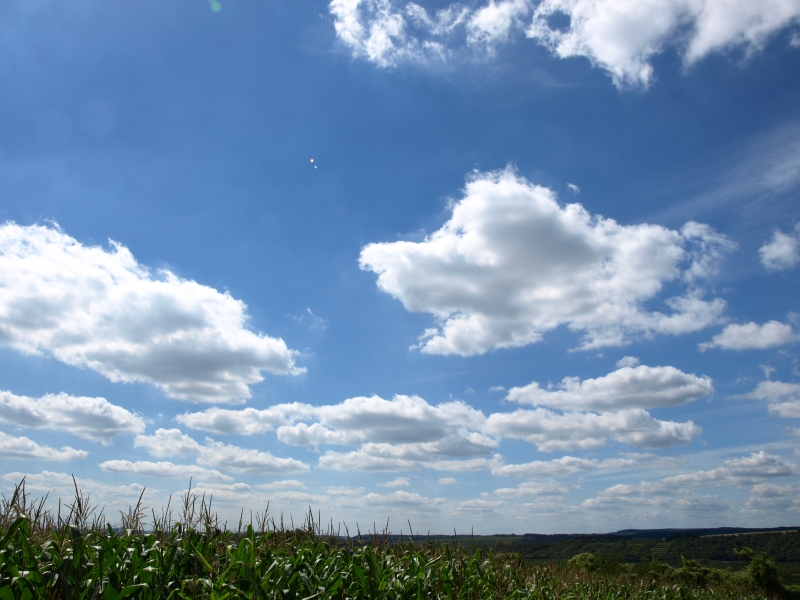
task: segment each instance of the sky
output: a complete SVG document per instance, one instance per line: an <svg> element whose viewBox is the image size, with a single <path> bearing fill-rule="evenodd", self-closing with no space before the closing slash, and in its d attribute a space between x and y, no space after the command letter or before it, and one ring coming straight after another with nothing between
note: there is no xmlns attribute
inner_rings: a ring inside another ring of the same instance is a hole
<svg viewBox="0 0 800 600"><path fill-rule="evenodd" d="M189 490L204 495L229 525L259 510L297 525L310 508L325 522L353 531L387 527L395 533L580 533L636 528L797 525L800 515L800 6L798 0L312 0L114 0L10 0L0 5L0 490L7 497L23 479L30 495L69 502L76 482L112 521L140 497L156 514Z"/></svg>

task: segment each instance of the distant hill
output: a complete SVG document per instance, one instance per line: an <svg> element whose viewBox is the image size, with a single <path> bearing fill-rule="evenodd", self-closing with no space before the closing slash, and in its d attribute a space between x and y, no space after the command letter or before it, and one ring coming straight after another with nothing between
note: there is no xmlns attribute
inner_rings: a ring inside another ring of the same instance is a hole
<svg viewBox="0 0 800 600"><path fill-rule="evenodd" d="M453 542L469 546L492 548L502 552L514 552L529 560L564 560L584 552L617 556L622 561L632 563L655 559L677 564L681 556L698 560L726 562L741 562L733 550L747 546L783 563L800 563L800 527L752 528L720 527L712 528L627 529L615 532L600 534L506 534L483 536L460 535L456 536L426 536L430 541Z"/></svg>

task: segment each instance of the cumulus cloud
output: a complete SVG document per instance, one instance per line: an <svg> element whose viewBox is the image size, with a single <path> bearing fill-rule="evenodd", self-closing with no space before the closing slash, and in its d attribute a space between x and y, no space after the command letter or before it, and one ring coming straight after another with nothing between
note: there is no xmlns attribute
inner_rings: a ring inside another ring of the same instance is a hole
<svg viewBox="0 0 800 600"><path fill-rule="evenodd" d="M3 480L13 483L19 483L24 476L26 491L41 494L52 494L51 498L59 496L74 497L76 480L80 490L91 495L92 503L113 500L121 501L124 506L134 505L145 486L135 483L122 486L115 486L79 477L74 479L72 474L44 470L38 473L9 472L2 476Z"/></svg>
<svg viewBox="0 0 800 600"><path fill-rule="evenodd" d="M502 488L496 489L492 494L503 497L526 497L530 496L543 497L553 497L553 499L563 499L563 496L568 492L568 488L565 487L552 480L544 482L534 481L527 481L520 484L514 488Z"/></svg>
<svg viewBox="0 0 800 600"><path fill-rule="evenodd" d="M487 431L499 437L523 439L537 445L538 449L545 452L574 449L587 449L599 447L612 440L639 447L654 448L689 442L702 432L701 428L691 421L681 423L655 419L642 409L632 409L599 414L570 412L561 414L545 409L539 408L534 410L518 410L511 413L494 413L487 418Z"/></svg>
<svg viewBox="0 0 800 600"><path fill-rule="evenodd" d="M379 486L384 487L390 488L397 487L406 487L410 486L410 479L407 477L398 477L393 480L386 482L378 484Z"/></svg>
<svg viewBox="0 0 800 600"><path fill-rule="evenodd" d="M501 458L494 454L502 437L522 439L535 443L544 451L599 447L611 440L642 447L663 447L689 441L702 431L691 421L681 423L657 420L640 408L591 413L577 411L627 407L639 404L649 406L670 406L690 401L712 391L710 379L685 374L671 367L626 367L603 378L564 383L566 391L538 390L547 397L543 403L533 397L533 387L513 389L515 400L546 404L569 410L563 414L547 409L525 410L487 415L461 401L432 405L417 396L396 395L390 401L377 396L352 398L334 405L277 405L265 410L269 417L260 418L254 409L226 410L222 420L220 408L181 415L178 420L186 424L221 432L254 432L281 422L288 423L275 428L278 439L288 444L309 446L330 445L359 446L351 451L326 450L319 459L320 467L343 471L392 471L415 470L423 467L443 471L464 471L494 469L502 465ZM152 436L137 436L135 445L148 447L154 455L165 457L198 453L202 445L176 429L160 429ZM528 400L514 390L527 390Z"/></svg>
<svg viewBox="0 0 800 600"><path fill-rule="evenodd" d="M438 483L444 485L451 485L457 483L456 479L452 477L444 477L438 479Z"/></svg>
<svg viewBox="0 0 800 600"><path fill-rule="evenodd" d="M749 398L768 401L768 411L772 414L786 418L800 418L800 384L780 382L767 380L759 383L754 391L745 396Z"/></svg>
<svg viewBox="0 0 800 600"><path fill-rule="evenodd" d="M309 466L295 459L276 457L270 453L221 443L207 437L202 445L189 436L176 429L166 429L160 428L152 435L138 435L134 442L134 447L144 447L152 456L164 457L195 455L198 464L238 473L257 473L261 474L309 471Z"/></svg>
<svg viewBox="0 0 800 600"><path fill-rule="evenodd" d="M168 395L177 399L208 402L235 402L251 396L249 386L263 380L262 371L280 375L304 372L294 364L295 354L283 341L247 329L246 304L210 287L180 277L165 269L154 274L137 262L128 249L112 241L110 250L81 244L57 228L36 225L27 227L8 222L0 227L0 342L25 353L48 354L69 365L92 368L113 382L144 382L157 386Z"/></svg>
<svg viewBox="0 0 800 600"><path fill-rule="evenodd" d="M765 242L759 250L761 262L765 269L772 271L778 271L787 270L795 267L800 260L800 241L797 236L800 236L800 225L795 226L795 235L787 234L778 230L774 231L772 240L769 242Z"/></svg>
<svg viewBox="0 0 800 600"><path fill-rule="evenodd" d="M646 85L652 81L654 74L650 60L669 46L676 47L681 51L685 64L691 65L711 53L739 48L751 53L761 48L774 33L796 21L800 14L800 5L794 0L769 0L765 2L743 2L732 4L725 0L650 0L639 2L628 2L624 0L545 0L536 7L527 35L543 44L560 58L581 56L607 71L617 85ZM566 29L551 27L550 18L559 14L569 17L570 23Z"/></svg>
<svg viewBox="0 0 800 600"><path fill-rule="evenodd" d="M498 509L504 507L506 503L501 500L490 500L475 499L466 501L460 503L458 509L460 511L474 513L481 513L496 514Z"/></svg>
<svg viewBox="0 0 800 600"><path fill-rule="evenodd" d="M405 444L385 444L367 443L354 451L343 453L328 450L319 460L319 465L323 468L340 471L409 471L426 467L430 469L442 471L467 471L488 470L501 463L500 455L494 455L491 459L483 458L463 459L447 459L455 451L451 446L435 443ZM483 455L494 449L496 443L479 450ZM474 452L480 448L473 448Z"/></svg>
<svg viewBox="0 0 800 600"><path fill-rule="evenodd" d="M786 461L781 457L762 451L749 456L726 460L723 465L714 469L664 478L662 482L668 486L679 485L718 487L733 485L742 486L755 484L769 478L795 476L800 474L800 466Z"/></svg>
<svg viewBox="0 0 800 600"><path fill-rule="evenodd" d="M528 463L504 465L494 468L491 474L500 475L532 477L545 475L549 476L566 475L604 469L619 469L630 468L640 465L636 459L630 458L590 459L569 456L565 456L551 461L533 461Z"/></svg>
<svg viewBox="0 0 800 600"><path fill-rule="evenodd" d="M391 67L404 62L426 63L446 60L458 55L479 56L491 55L498 46L522 34L547 48L559 58L584 57L607 72L617 86L648 85L654 76L651 59L668 48L677 48L686 65L692 65L712 53L738 49L748 54L758 51L775 33L796 22L800 16L800 5L794 0L773 0L732 4L725 0L647 0L640 2L613 0L490 0L470 7L454 3L429 10L417 3L406 0L332 0L329 5L337 36L353 53L383 67ZM559 17L565 23L557 24L552 20Z"/></svg>
<svg viewBox="0 0 800 600"><path fill-rule="evenodd" d="M579 204L560 205L551 190L532 184L508 169L490 173L475 173L466 186L463 198L453 203L451 218L438 230L420 242L406 241L367 244L360 253L360 267L378 274L378 288L400 300L408 311L432 313L439 324L423 333L418 346L423 353L473 355L493 349L519 347L540 341L545 333L563 325L583 335L582 350L623 344L643 335L692 333L718 321L726 303L720 299L705 300L699 284L704 278L713 275L719 258L734 245L705 225L688 222L679 232L650 224L624 226L601 216L593 216ZM684 294L664 299L666 312L646 308L645 303L658 300L666 283L683 285Z"/></svg>
<svg viewBox="0 0 800 600"><path fill-rule="evenodd" d="M445 504L445 498L433 498L425 497L417 493L412 493L402 490L398 490L388 494L384 494L370 493L356 500L356 504L367 506L397 506L419 508L430 508Z"/></svg>
<svg viewBox="0 0 800 600"><path fill-rule="evenodd" d="M281 480L256 486L260 489L272 490L281 489L302 488L306 488L306 484L298 480Z"/></svg>
<svg viewBox="0 0 800 600"><path fill-rule="evenodd" d="M632 408L649 408L675 406L696 400L713 392L711 378L687 374L673 367L650 367L642 365L634 367L626 366L602 377L582 381L576 377L565 377L560 384L543 388L536 381L524 387L514 387L508 392L507 399L521 403L572 411L581 410L592 410L605 411Z"/></svg>
<svg viewBox="0 0 800 600"><path fill-rule="evenodd" d="M217 407L213 407L201 412L187 413L176 416L175 420L193 429L222 434L251 435L272 431L275 427L292 423L298 419L306 419L313 418L314 409L311 405L296 403L275 405L269 408L260 410L250 407L238 410L224 409Z"/></svg>
<svg viewBox="0 0 800 600"><path fill-rule="evenodd" d="M89 455L86 451L74 449L68 446L63 447L60 451L48 446L42 446L24 436L18 437L12 436L0 431L0 456L6 459L20 459L24 460L33 459L37 459L59 461L66 461L82 459Z"/></svg>
<svg viewBox="0 0 800 600"><path fill-rule="evenodd" d="M86 439L105 441L120 435L144 432L145 424L141 417L109 402L103 398L79 397L71 396L63 393L46 395L37 399L24 396L18 396L6 391L0 391L0 421L27 428L43 428L68 432Z"/></svg>
<svg viewBox="0 0 800 600"><path fill-rule="evenodd" d="M711 341L699 344L700 351L704 351L710 348L719 348L731 350L760 349L769 349L792 343L800 339L790 325L772 320L762 325L752 322L740 325L734 324L726 326L720 334L714 336Z"/></svg>
<svg viewBox="0 0 800 600"><path fill-rule="evenodd" d="M785 485L779 485L768 483L760 483L752 487L746 506L750 509L774 515L776 511L787 512L800 512L800 490L796 487Z"/></svg>
<svg viewBox="0 0 800 600"><path fill-rule="evenodd" d="M745 506L752 510L796 510L798 505L794 488L773 483L776 479L800 476L800 466L775 455L762 451L748 455L728 460L716 468L671 476L652 481L644 481L637 484L618 484L601 491L595 497L586 499L582 504L585 508L600 510L618 510L623 507L656 507L660 519L670 512L716 512L732 508L729 503L716 496L695 494L691 488L719 488L733 486L743 489L750 489L750 496Z"/></svg>
<svg viewBox="0 0 800 600"><path fill-rule="evenodd" d="M722 466L709 470L682 474L637 484L618 484L600 492L597 502L603 504L602 498L633 498L640 497L658 502L660 498L667 496L684 495L689 487L723 487L732 486L743 487L752 486L773 478L788 477L800 474L800 467L777 456L762 451L746 457L742 457L726 460ZM591 506L596 501L590 500L586 506Z"/></svg>
<svg viewBox="0 0 800 600"><path fill-rule="evenodd" d="M335 486L329 487L326 491L329 495L342 496L350 496L357 495L363 493L364 489L363 487L355 488L344 486Z"/></svg>
<svg viewBox="0 0 800 600"><path fill-rule="evenodd" d="M190 427L223 433L258 433L281 423L276 429L277 438L287 444L304 446L331 445L362 446L352 453L328 452L320 458L320 465L328 468L366 470L399 470L418 467L422 464L438 462L445 469L443 461L488 455L496 449L498 441L480 432L485 422L483 413L460 401L444 403L434 406L417 396L396 395L390 401L377 396L351 398L334 405L313 406L302 404L277 405L261 411L246 409L238 411L213 408L202 412L182 414L177 419ZM182 444L189 438L176 430L162 432L165 440L156 445L163 447Z"/></svg>
<svg viewBox="0 0 800 600"><path fill-rule="evenodd" d="M616 364L617 368L630 367L635 367L639 365L641 361L636 357L630 356L626 356L618 360Z"/></svg>
<svg viewBox="0 0 800 600"><path fill-rule="evenodd" d="M110 460L99 464L100 468L105 471L114 473L131 474L173 479L202 478L221 481L233 481L232 477L223 474L217 470L209 469L194 465L181 465L170 462L159 462L141 461L133 462L126 460Z"/></svg>

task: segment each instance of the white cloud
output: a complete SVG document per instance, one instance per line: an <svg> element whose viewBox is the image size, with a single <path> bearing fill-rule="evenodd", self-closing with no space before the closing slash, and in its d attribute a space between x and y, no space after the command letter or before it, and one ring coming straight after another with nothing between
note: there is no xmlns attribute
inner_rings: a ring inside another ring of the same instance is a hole
<svg viewBox="0 0 800 600"><path fill-rule="evenodd" d="M314 408L310 405L297 403L276 405L269 408L260 410L250 407L238 410L224 409L217 407L212 407L202 412L186 413L176 416L175 420L193 429L222 434L252 435L271 431L275 427L289 424L298 419L308 419L314 416Z"/></svg>
<svg viewBox="0 0 800 600"><path fill-rule="evenodd" d="M497 509L504 507L505 503L500 500L494 501L478 499L465 501L460 503L458 509L461 511L475 513L486 513L493 514L497 512Z"/></svg>
<svg viewBox="0 0 800 600"><path fill-rule="evenodd" d="M795 342L800 338L792 329L790 325L772 320L762 325L752 322L740 325L732 324L725 327L721 333L714 336L711 341L699 344L701 352L714 347L731 350L760 349L774 348Z"/></svg>
<svg viewBox="0 0 800 600"><path fill-rule="evenodd" d="M733 486L743 488L760 484L769 479L796 476L800 473L800 467L777 456L762 451L748 456L727 460L722 466L709 470L682 474L636 484L618 484L601 491L595 498L587 499L582 505L591 508L605 508L620 504L663 505L671 506L681 502L685 508L703 509L722 501L715 497L695 496L687 490L692 487L713 488Z"/></svg>
<svg viewBox="0 0 800 600"><path fill-rule="evenodd" d="M670 46L679 47L688 66L715 52L722 52L737 48L750 52L760 49L771 35L794 22L800 15L800 4L795 0L768 0L764 2L731 2L727 0L641 0L634 2L626 0L545 0L537 6L527 34L547 47L560 58L583 56L607 71L617 85L646 85L653 80L652 58ZM547 20L558 13L570 17L570 25L565 31L551 27Z"/></svg>
<svg viewBox="0 0 800 600"><path fill-rule="evenodd" d="M393 480L386 482L378 484L379 486L384 487L390 488L397 487L406 487L410 486L410 479L407 477L398 477Z"/></svg>
<svg viewBox="0 0 800 600"><path fill-rule="evenodd" d="M295 445L342 445L359 447L349 452L326 450L319 459L319 467L343 471L399 471L426 468L443 471L493 470L503 464L498 454L493 456L502 437L523 439L535 443L544 451L599 447L611 440L642 447L661 447L687 442L700 433L700 428L690 421L682 423L657 420L640 408L599 414L574 412L575 409L607 409L641 405L670 406L687 402L712 391L710 379L685 374L671 367L641 367L625 367L602 378L582 381L565 380L560 391L538 390L536 398L531 387L513 389L509 397L573 411L561 414L544 408L486 415L461 401L431 405L418 396L395 395L390 401L377 396L352 398L333 405L278 405L262 411L210 409L204 412L184 414L178 419L184 423L221 432L254 432L281 422L290 423L276 428L278 440ZM203 446L178 430L159 429L153 436L137 436L135 445L148 447L154 455L165 457L199 453Z"/></svg>
<svg viewBox="0 0 800 600"><path fill-rule="evenodd" d="M272 499L280 501L316 503L317 504L326 502L330 499L323 495L316 495L294 490L272 492L269 497Z"/></svg>
<svg viewBox="0 0 800 600"><path fill-rule="evenodd" d="M109 402L103 398L77 397L64 394L49 394L37 399L15 395L7 391L0 391L0 421L27 428L42 428L65 431L86 439L106 441L116 436L144 431L145 423L141 417Z"/></svg>
<svg viewBox="0 0 800 600"><path fill-rule="evenodd" d="M6 223L0 227L0 342L25 353L48 354L67 364L91 368L114 382L147 382L160 388L169 396L180 399L209 402L233 402L250 397L249 385L263 381L262 371L278 374L297 374L305 371L294 364L295 353L281 340L247 330L246 304L214 289L179 277L166 269L154 274L137 262L128 249L111 241L111 250L85 246L56 228Z"/></svg>
<svg viewBox="0 0 800 600"><path fill-rule="evenodd" d="M701 471L664 478L662 482L667 485L680 485L714 487L720 487L730 485L742 486L755 484L769 478L795 476L800 474L800 466L786 461L780 457L768 453L764 451L760 451L749 456L732 459L727 461L721 466L708 471Z"/></svg>
<svg viewBox="0 0 800 600"><path fill-rule="evenodd" d="M363 487L355 488L344 486L335 486L329 487L326 491L329 495L342 496L350 496L357 495L363 493L364 489Z"/></svg>
<svg viewBox="0 0 800 600"><path fill-rule="evenodd" d="M617 368L630 367L635 367L639 365L641 361L636 357L630 356L626 356L617 361L616 366Z"/></svg>
<svg viewBox="0 0 800 600"><path fill-rule="evenodd" d="M456 479L452 477L444 477L438 479L438 483L444 485L451 485L457 483Z"/></svg>
<svg viewBox="0 0 800 600"><path fill-rule="evenodd" d="M767 483L760 483L752 487L746 506L751 509L770 514L775 514L776 511L781 511L800 512L800 489L792 486L784 486Z"/></svg>
<svg viewBox="0 0 800 600"><path fill-rule="evenodd" d="M163 458L177 456L196 455L198 464L238 473L260 473L260 474L308 471L309 467L297 459L276 457L270 453L221 443L208 438L201 444L176 429L159 429L151 436L141 435L135 436L134 447L145 447L151 455Z"/></svg>
<svg viewBox="0 0 800 600"><path fill-rule="evenodd" d="M702 429L691 421L680 423L655 419L642 409L632 409L606 413L571 413L559 414L546 409L538 408L534 410L518 410L511 413L494 413L487 418L487 431L497 436L522 439L536 444L540 451L549 452L560 450L597 448L605 444L611 439L634 446L654 448L688 442L701 433Z"/></svg>
<svg viewBox="0 0 800 600"><path fill-rule="evenodd" d="M278 439L291 445L320 445L327 444L361 446L359 450L350 453L326 452L320 459L320 465L332 469L381 470L417 469L423 464L437 464L442 468L467 468L467 465L445 465L442 461L488 455L496 449L498 441L480 432L485 422L483 413L460 401L443 403L435 406L416 396L397 395L389 401L377 396L351 398L334 405L313 406L304 404L277 405L261 411L250 408L238 411L214 408L198 413L187 413L176 418L191 427L224 433L257 433L282 423L276 430ZM162 447L191 442L177 430L161 430L155 434L169 438L155 445Z"/></svg>
<svg viewBox="0 0 800 600"><path fill-rule="evenodd" d="M134 447L144 447L150 455L161 458L171 458L177 456L184 456L196 454L200 451L200 445L196 440L176 429L166 429L160 428L152 435L137 435L134 441Z"/></svg>
<svg viewBox="0 0 800 600"><path fill-rule="evenodd" d="M306 488L306 484L298 480L282 480L273 482L270 483L260 484L255 487L262 489L269 490L299 488Z"/></svg>
<svg viewBox="0 0 800 600"><path fill-rule="evenodd" d="M555 499L562 498L568 492L568 488L565 487L552 480L544 482L532 481L521 482L516 488L499 488L492 493L497 496L508 497L525 497L529 496L546 497L555 497Z"/></svg>
<svg viewBox="0 0 800 600"><path fill-rule="evenodd" d="M439 325L424 332L418 346L424 353L474 355L493 349L519 347L540 341L545 333L563 325L583 334L582 349L624 344L639 336L694 332L718 321L726 303L720 299L704 300L698 281L714 273L717 259L734 245L706 226L689 222L680 232L649 224L625 226L600 216L593 216L578 204L559 205L552 190L532 184L509 169L490 173L476 173L467 184L463 198L453 204L451 219L422 242L405 241L369 244L361 250L360 267L378 273L378 287L402 302L407 311L431 313ZM656 300L669 281L685 286L685 295L664 299L668 312L645 309L645 302Z"/></svg>
<svg viewBox="0 0 800 600"><path fill-rule="evenodd" d="M613 458L607 459L588 459L570 456L565 456L551 461L534 461L527 463L506 465L500 466L492 470L492 475L503 475L532 477L544 475L555 476L560 476L602 469L621 469L634 467L639 465L638 461L631 458L617 459Z"/></svg>
<svg viewBox="0 0 800 600"><path fill-rule="evenodd" d="M409 471L426 467L430 469L442 471L465 471L488 470L498 465L501 461L500 456L495 454L492 458L453 459L441 458L452 454L460 448L434 443L404 444L382 444L368 443L363 445L357 450L345 453L327 451L319 460L320 467L340 471ZM494 447L474 448L484 454L488 453Z"/></svg>
<svg viewBox="0 0 800 600"><path fill-rule="evenodd" d="M225 475L218 471L194 465L181 465L170 462L159 462L141 461L133 462L126 460L110 460L99 464L100 468L108 472L140 475L164 478L179 479L187 479L191 477L222 481L230 481L234 478Z"/></svg>
<svg viewBox="0 0 800 600"><path fill-rule="evenodd" d="M358 499L356 504L372 506L405 506L417 508L434 507L445 503L445 498L430 498L419 495L421 494L407 492L403 490L398 490L391 493L383 495L382 494L370 493Z"/></svg>
<svg viewBox="0 0 800 600"><path fill-rule="evenodd" d="M778 230L774 231L772 240L765 243L759 250L761 262L765 269L772 271L776 271L787 270L795 267L800 260L800 241L797 236L800 235L800 225L797 225L795 235L787 234Z"/></svg>
<svg viewBox="0 0 800 600"><path fill-rule="evenodd" d="M310 331L317 332L324 331L329 325L329 319L315 315L311 309L307 308L305 313L298 316L294 315L290 315L291 319L307 327Z"/></svg>
<svg viewBox="0 0 800 600"><path fill-rule="evenodd" d="M44 494L51 494L51 499L59 496L74 497L76 482L82 493L91 495L92 504L113 500L119 501L122 505L127 507L133 505L139 497L145 487L135 483L122 486L114 486L101 483L90 479L78 478L73 479L73 475L44 470L39 473L8 472L2 476L3 480L13 483L19 483L24 476L26 490L33 493Z"/></svg>
<svg viewBox="0 0 800 600"><path fill-rule="evenodd" d="M773 414L786 418L800 418L800 384L789 383L768 380L759 383L755 390L744 397L768 401L768 411Z"/></svg>
<svg viewBox="0 0 800 600"><path fill-rule="evenodd" d="M585 57L610 75L617 86L649 84L653 78L652 58L671 47L679 50L686 65L694 64L711 53L740 49L748 54L758 51L775 33L797 21L800 16L800 4L795 0L773 0L733 3L728 0L639 0L489 0L472 7L455 3L429 11L419 4L405 0L334 0L328 5L338 37L353 53L383 67L390 67L402 62L430 63L465 54L483 56L522 32L560 58ZM562 27L551 22L558 17L567 22Z"/></svg>
<svg viewBox="0 0 800 600"><path fill-rule="evenodd" d="M581 190L580 190L579 186L576 185L571 183L567 183L567 188L571 191L576 194L580 194Z"/></svg>
<svg viewBox="0 0 800 600"><path fill-rule="evenodd" d="M630 408L649 408L675 406L696 400L713 392L711 378L687 374L673 367L650 367L642 365L634 367L625 366L605 376L581 381L578 377L566 377L556 386L551 385L544 389L536 382L523 387L514 387L508 392L507 399L521 403L573 411L578 410L616 410Z"/></svg>
<svg viewBox="0 0 800 600"><path fill-rule="evenodd" d="M199 464L220 468L239 473L268 473L301 472L309 470L308 466L300 461L290 458L281 458L273 456L270 452L264 452L253 449L247 449L214 441L207 439L201 448L197 460Z"/></svg>
<svg viewBox="0 0 800 600"><path fill-rule="evenodd" d="M4 459L19 459L23 460L34 459L61 461L68 461L82 459L86 457L88 453L82 450L77 450L65 445L60 451L48 446L42 446L26 437L15 437L0 431L0 456Z"/></svg>

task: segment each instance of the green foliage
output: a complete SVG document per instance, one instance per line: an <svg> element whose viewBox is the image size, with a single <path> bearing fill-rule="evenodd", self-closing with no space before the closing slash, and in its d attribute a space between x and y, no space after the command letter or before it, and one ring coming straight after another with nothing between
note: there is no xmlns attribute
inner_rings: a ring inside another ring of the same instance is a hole
<svg viewBox="0 0 800 600"><path fill-rule="evenodd" d="M769 557L777 562L800 562L800 531L770 533L700 536L689 534L674 534L665 539L634 539L630 537L611 535L592 535L570 536L566 539L559 539L555 536L475 536L474 544L490 546L505 552L516 552L529 560L565 560L582 553L591 553L597 555L617 555L624 563L635 563L654 557L677 566L682 556L697 560L738 561L743 560L735 554L735 549L746 546Z"/></svg>
<svg viewBox="0 0 800 600"><path fill-rule="evenodd" d="M371 536L368 544L361 538L341 538L331 530L323 532L310 512L303 527L290 530L276 524L264 510L253 523L232 532L220 527L208 501L189 492L183 497L181 514L174 524L169 507L158 518L154 513L150 532L142 527L145 511L140 502L121 516L123 528L115 531L76 486L76 497L64 515L47 513L42 502L29 504L22 483L9 501L4 498L0 511L0 600L67 599L85 600L158 599L276 599L330 600L359 599L526 599L537 600L576 599L688 599L793 598L794 592L781 584L773 562L749 550L741 551L750 564L743 574L712 570L693 561L684 561L677 570L653 561L635 566L623 564L618 556L583 554L568 561L531 565L516 555L446 544L390 543L388 534Z"/></svg>

